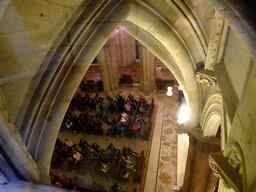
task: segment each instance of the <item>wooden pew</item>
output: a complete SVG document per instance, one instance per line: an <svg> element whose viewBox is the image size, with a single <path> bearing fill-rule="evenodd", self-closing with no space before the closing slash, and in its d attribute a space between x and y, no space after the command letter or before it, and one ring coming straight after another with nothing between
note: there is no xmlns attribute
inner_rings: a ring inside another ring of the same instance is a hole
<svg viewBox="0 0 256 192"><path fill-rule="evenodd" d="M145 165L145 161L144 150L142 150L141 153L142 154L138 157L137 162L137 171L135 175L134 176L134 182L138 182L141 183L143 178L142 179L144 167Z"/></svg>

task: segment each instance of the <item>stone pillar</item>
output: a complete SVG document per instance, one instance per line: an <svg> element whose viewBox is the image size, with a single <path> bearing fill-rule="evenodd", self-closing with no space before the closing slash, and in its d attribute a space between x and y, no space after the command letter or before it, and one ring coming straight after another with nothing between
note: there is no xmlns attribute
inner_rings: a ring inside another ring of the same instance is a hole
<svg viewBox="0 0 256 192"><path fill-rule="evenodd" d="M116 89L118 89L119 85L117 84L119 83L118 66L116 62L114 62L114 56L115 52L112 47L104 46L100 52L99 53L97 57L98 64L99 68L100 75L103 82L104 90L104 91L108 91Z"/></svg>
<svg viewBox="0 0 256 192"><path fill-rule="evenodd" d="M139 46L140 58L141 78L140 81L140 90L145 92L149 92L153 90L154 86L154 58L155 58L153 54L147 49L142 45Z"/></svg>
<svg viewBox="0 0 256 192"><path fill-rule="evenodd" d="M214 174L209 165L209 155L212 153L220 150L220 140L218 143L217 138L207 138L203 137L200 133L199 129L194 132L196 133L189 134L189 147L187 161L186 169L185 173L183 189L184 192L197 192L201 191L208 192L212 192L216 186L218 179Z"/></svg>

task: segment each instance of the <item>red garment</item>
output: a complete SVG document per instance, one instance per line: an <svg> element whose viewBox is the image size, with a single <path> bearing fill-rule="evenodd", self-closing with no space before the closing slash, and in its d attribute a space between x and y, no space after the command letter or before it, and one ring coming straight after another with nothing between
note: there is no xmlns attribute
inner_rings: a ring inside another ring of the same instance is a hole
<svg viewBox="0 0 256 192"><path fill-rule="evenodd" d="M65 174L61 174L59 177L59 182L63 185L68 184L69 180L69 179Z"/></svg>
<svg viewBox="0 0 256 192"><path fill-rule="evenodd" d="M136 131L140 129L134 124L132 127L134 131L135 130Z"/></svg>

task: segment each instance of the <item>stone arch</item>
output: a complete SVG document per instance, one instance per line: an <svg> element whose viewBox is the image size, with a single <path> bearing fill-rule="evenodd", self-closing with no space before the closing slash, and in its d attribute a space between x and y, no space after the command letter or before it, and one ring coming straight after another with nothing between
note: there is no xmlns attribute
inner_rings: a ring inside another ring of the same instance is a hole
<svg viewBox="0 0 256 192"><path fill-rule="evenodd" d="M46 70L35 92L28 108L20 131L27 147L35 161L39 169L42 183L49 183L48 175L52 153L59 130L60 125L65 114L67 108L78 86L89 66L100 50L110 37L113 31L118 27L132 14L130 4L112 1L114 2L109 2L97 9L97 13L90 18L78 18L83 25L77 33L73 34L72 41L67 44L65 48L59 47L55 53L49 52L51 61ZM194 113L189 124L192 127L198 124L199 103L198 86L195 77L195 68L193 59L182 42L167 24L149 10L140 7L141 11L143 10L143 14L138 16L143 20L139 22L130 18L129 22L133 23L136 26L140 26L139 32L145 31L149 38L145 39L140 39L141 42L148 45L147 48L153 51L153 45L157 45L156 54L161 59L168 61L168 68L175 68L177 72L176 78L183 84L183 89L191 109ZM156 27L162 26L159 32L149 33L150 28L138 24L148 21L149 18L144 15L145 13L150 15L154 19L147 24ZM164 36L161 31L169 32ZM84 19L84 23L80 20Z"/></svg>
<svg viewBox="0 0 256 192"><path fill-rule="evenodd" d="M155 14L156 11L144 4L135 4L131 4L131 10L129 15L125 24L125 28L133 37L139 41L148 49L156 55L160 60L164 61L165 65L169 68L171 72L174 72L174 75L180 84L182 85L183 91L186 96L187 102L189 106L191 111L195 111L190 116L189 120L184 124L188 128L192 128L198 125L199 121L198 112L199 114L199 89L198 84L195 78L195 69L196 69L194 57L192 56L191 52L187 46L184 39L179 35L174 26L159 15ZM188 28L190 26L185 26Z"/></svg>
<svg viewBox="0 0 256 192"><path fill-rule="evenodd" d="M93 19L87 21L88 18L78 18L82 24L81 19L84 19L84 24L65 47L59 47L54 54L49 52L50 58L51 60L39 84L32 98L23 121L20 132L27 147L38 167L40 174L40 182L47 184L49 183L49 179L48 175L50 166L53 149L56 141L60 126L69 104L75 92L91 63L103 46L111 36L113 31L126 19L130 7L121 2L106 2L104 6L100 7L99 13L92 15ZM60 40L59 44L65 43L66 39Z"/></svg>
<svg viewBox="0 0 256 192"><path fill-rule="evenodd" d="M215 137L218 131L219 127L221 123L222 107L222 97L220 93L214 93L216 94L212 94L205 104L202 114L200 125L202 127L203 135L207 137Z"/></svg>

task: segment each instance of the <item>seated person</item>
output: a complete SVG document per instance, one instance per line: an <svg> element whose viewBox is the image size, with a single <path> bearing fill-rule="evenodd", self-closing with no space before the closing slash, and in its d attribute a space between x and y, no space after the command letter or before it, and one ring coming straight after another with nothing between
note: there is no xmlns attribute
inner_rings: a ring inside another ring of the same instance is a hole
<svg viewBox="0 0 256 192"><path fill-rule="evenodd" d="M114 124L115 125L116 124L116 120L109 112L106 116L106 122L108 122L110 124Z"/></svg>
<svg viewBox="0 0 256 192"><path fill-rule="evenodd" d="M89 145L88 144L84 139L81 139L79 143L78 144L78 145L82 150L81 154L85 157L87 154Z"/></svg>
<svg viewBox="0 0 256 192"><path fill-rule="evenodd" d="M95 116L92 122L92 125L91 125L93 129L93 134L96 135L103 135L103 132L101 127L101 123Z"/></svg>
<svg viewBox="0 0 256 192"><path fill-rule="evenodd" d="M121 133L124 131L126 131L126 129L123 125L121 121L122 120L118 121L115 127L114 132L115 130L115 135L119 135L120 139L121 137Z"/></svg>
<svg viewBox="0 0 256 192"><path fill-rule="evenodd" d="M122 153L122 156L128 155L132 155L132 151L128 145L125 145L122 150L121 155Z"/></svg>
<svg viewBox="0 0 256 192"><path fill-rule="evenodd" d="M137 153L131 149L128 145L125 145L122 150L122 154L121 152L122 156L128 155L136 157L139 156L138 153Z"/></svg>
<svg viewBox="0 0 256 192"><path fill-rule="evenodd" d="M98 109L96 115L100 122L101 121L102 122L104 118L104 115L101 109Z"/></svg>
<svg viewBox="0 0 256 192"><path fill-rule="evenodd" d="M127 120L128 116L128 114L127 113L123 111L121 114L121 118L122 117Z"/></svg>
<svg viewBox="0 0 256 192"><path fill-rule="evenodd" d="M119 149L115 149L117 148L112 144L114 143L110 143L107 148L107 150L110 150L115 156L119 156L120 152L120 150Z"/></svg>
<svg viewBox="0 0 256 192"><path fill-rule="evenodd" d="M106 156L110 159L115 159L118 157L114 154L116 153L114 153L109 149L107 149L107 151Z"/></svg>
<svg viewBox="0 0 256 192"><path fill-rule="evenodd" d="M130 94L129 93L128 97L130 101L131 101L133 106L136 107L138 103L137 99L136 101L135 98Z"/></svg>
<svg viewBox="0 0 256 192"><path fill-rule="evenodd" d="M66 146L70 147L70 149L73 145L73 143L70 139L66 138L64 142Z"/></svg>
<svg viewBox="0 0 256 192"><path fill-rule="evenodd" d="M69 160L74 164L71 166L76 166L80 160L84 159L83 158L82 154L77 151L74 151L71 158Z"/></svg>
<svg viewBox="0 0 256 192"><path fill-rule="evenodd" d="M126 165L132 164L131 158L132 158L130 154L124 154L126 155L122 155L121 159L126 163Z"/></svg>
<svg viewBox="0 0 256 192"><path fill-rule="evenodd" d="M132 156L130 155L125 155L121 157L121 169L129 170L133 170L134 166L136 165L132 160Z"/></svg>
<svg viewBox="0 0 256 192"><path fill-rule="evenodd" d="M71 183L71 181L68 176L63 173L59 173L58 177L58 181L61 185L62 187L66 188L70 188L70 186L69 186Z"/></svg>
<svg viewBox="0 0 256 192"><path fill-rule="evenodd" d="M126 113L131 115L132 113L131 105L129 103L125 103L124 108L124 109Z"/></svg>
<svg viewBox="0 0 256 192"><path fill-rule="evenodd" d="M101 151L100 146L98 144L94 143L91 145L92 150L93 149L98 153L102 152Z"/></svg>
<svg viewBox="0 0 256 192"><path fill-rule="evenodd" d="M80 140L78 144L79 147L81 147L82 151L83 149L88 147L88 143L83 139L80 139Z"/></svg>
<svg viewBox="0 0 256 192"><path fill-rule="evenodd" d="M103 172L107 172L109 169L109 168L108 164L107 164L103 162L101 163L101 167L102 165L101 169Z"/></svg>
<svg viewBox="0 0 256 192"><path fill-rule="evenodd" d="M134 122L136 126L140 129L142 125L142 123L145 123L144 119L141 118L140 114L137 114L136 117L135 122Z"/></svg>
<svg viewBox="0 0 256 192"><path fill-rule="evenodd" d="M115 113L114 112L118 113L117 105L116 102L116 98L114 101L111 97L109 107L108 109L111 114Z"/></svg>
<svg viewBox="0 0 256 192"><path fill-rule="evenodd" d="M122 124L125 129L128 129L130 121L130 119L128 115L126 114L128 113L123 112L121 115L120 120Z"/></svg>
<svg viewBox="0 0 256 192"><path fill-rule="evenodd" d="M117 192L121 190L122 189L119 185L118 183L114 183L114 186L113 184L110 190L110 192Z"/></svg>
<svg viewBox="0 0 256 192"><path fill-rule="evenodd" d="M103 121L102 124L101 128L104 134L106 134L108 137L109 133L109 130L111 126L110 124Z"/></svg>
<svg viewBox="0 0 256 192"><path fill-rule="evenodd" d="M72 149L72 153L77 152L82 153L82 149L79 145L75 144L70 148Z"/></svg>
<svg viewBox="0 0 256 192"><path fill-rule="evenodd" d="M93 160L97 160L101 157L100 156L93 148L89 148L88 157L89 159Z"/></svg>
<svg viewBox="0 0 256 192"><path fill-rule="evenodd" d="M101 106L103 113L106 113L108 109L109 105L108 104L105 100L105 98L102 102Z"/></svg>

